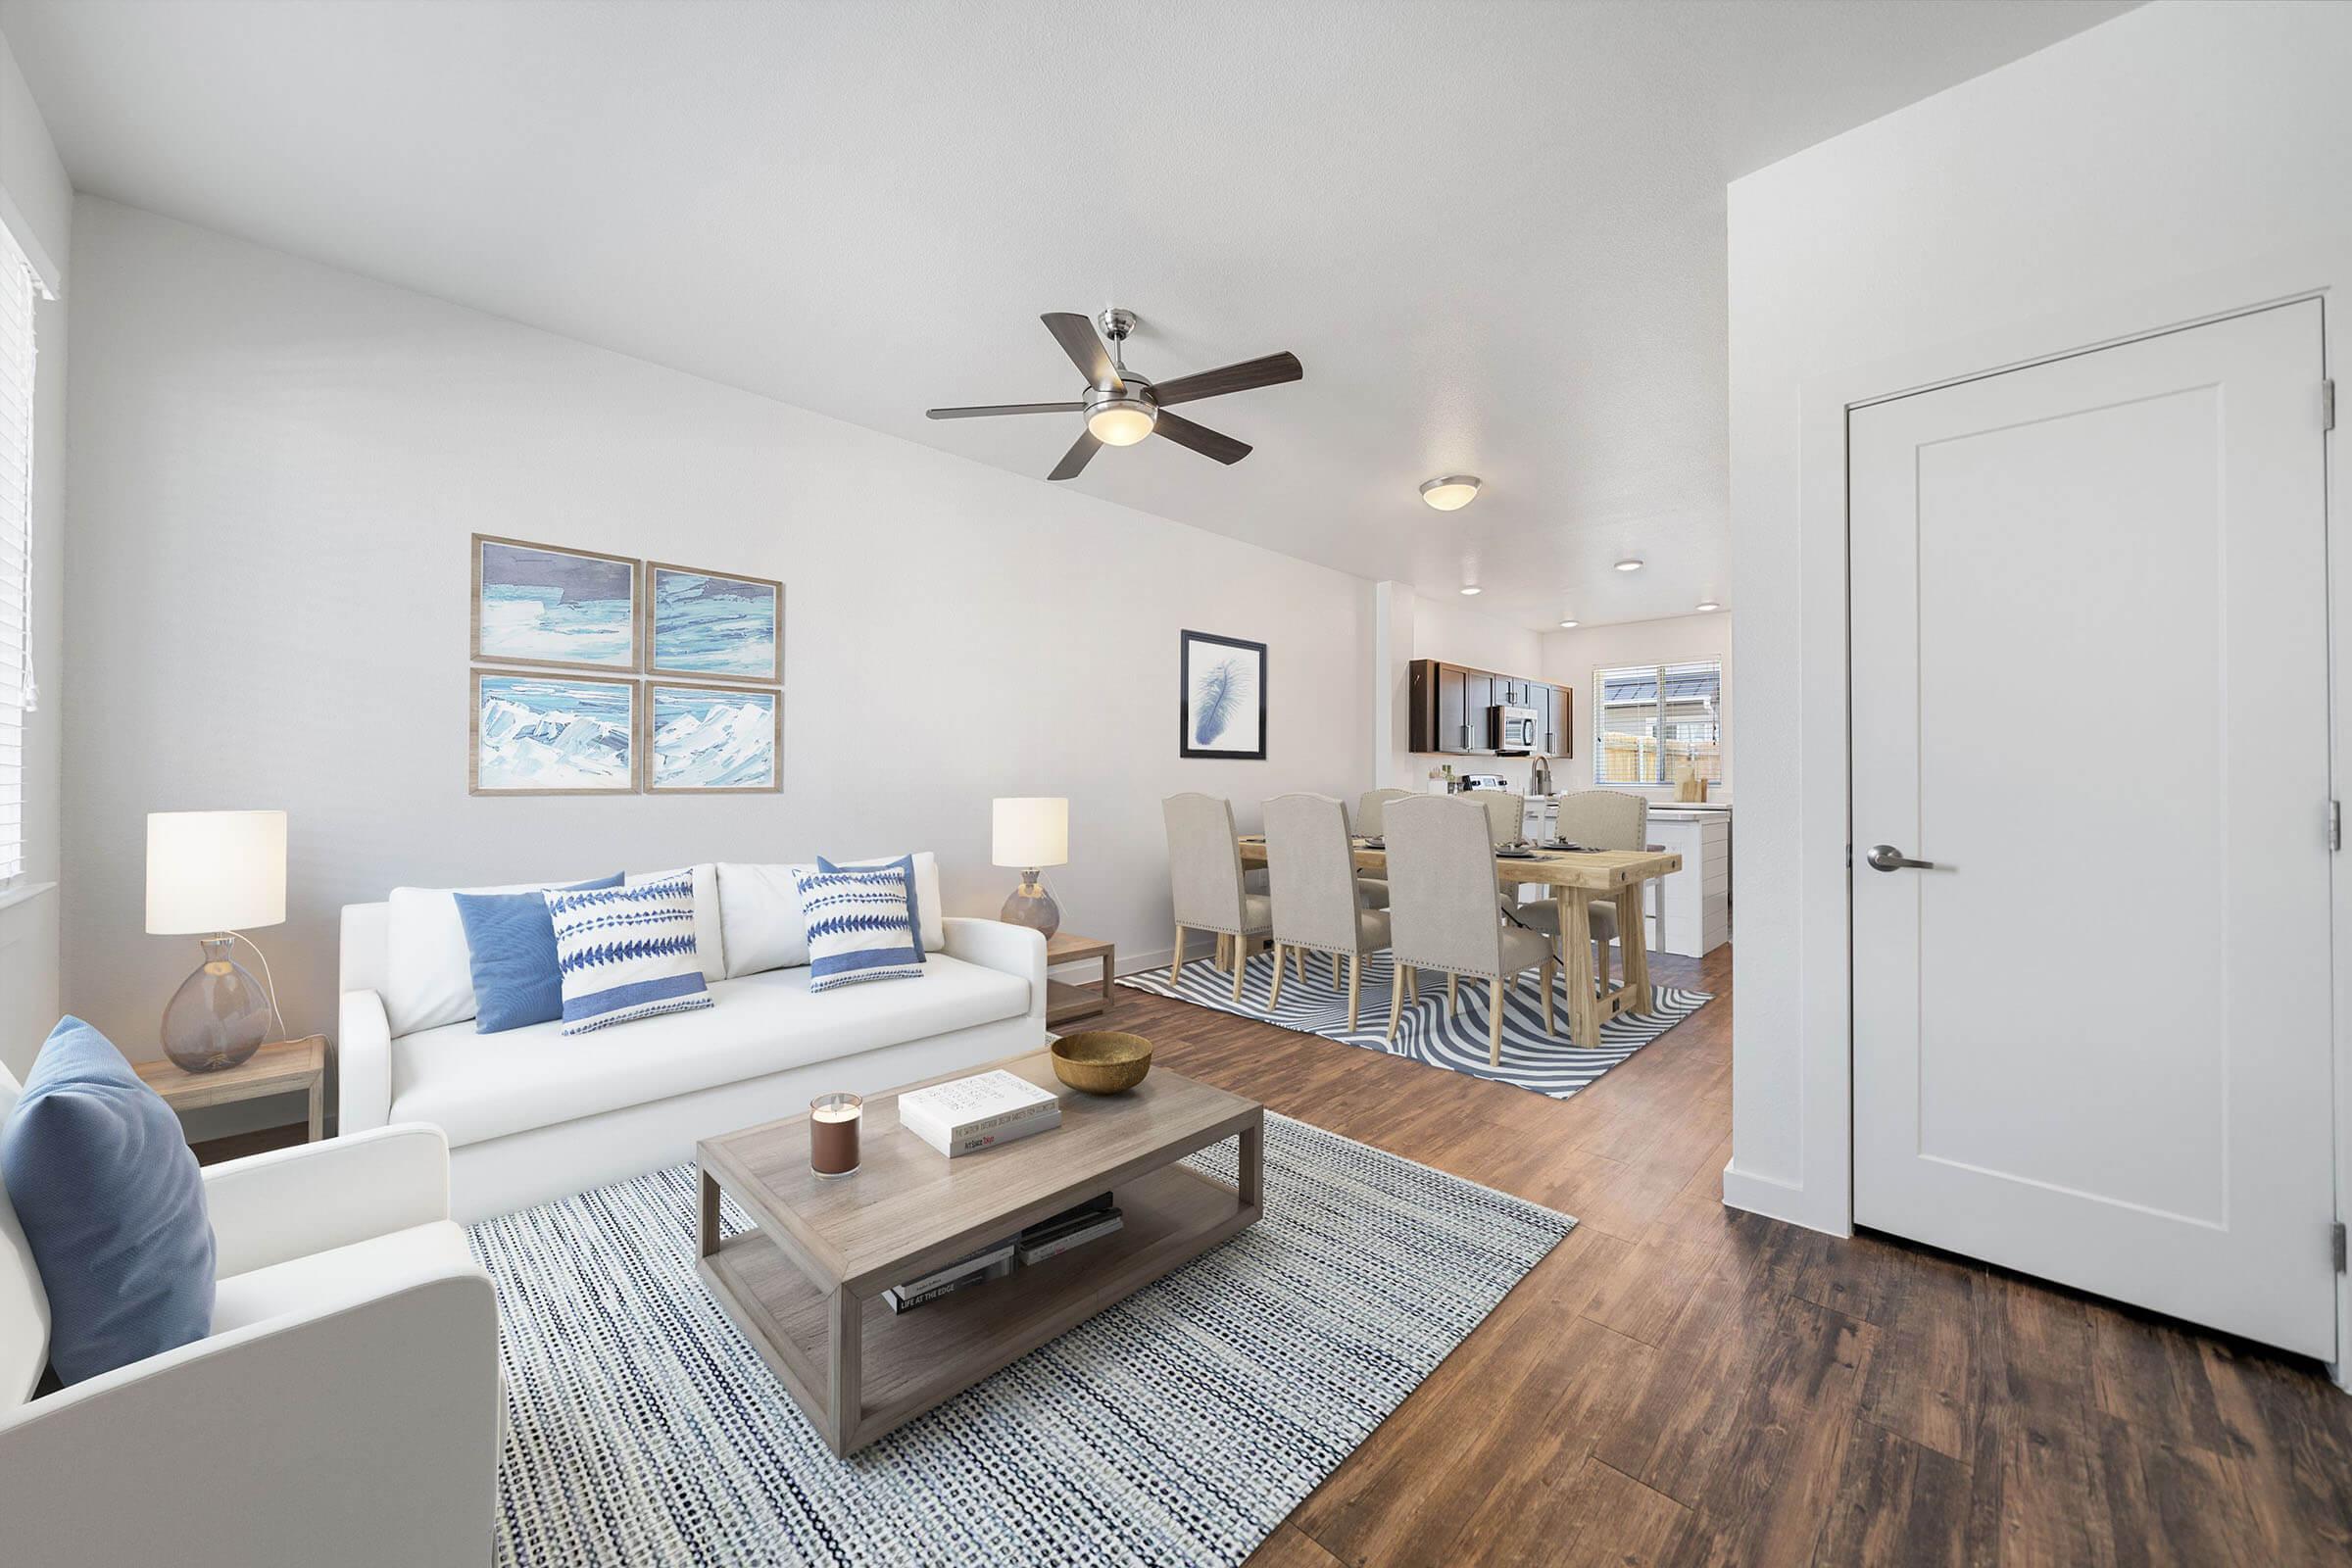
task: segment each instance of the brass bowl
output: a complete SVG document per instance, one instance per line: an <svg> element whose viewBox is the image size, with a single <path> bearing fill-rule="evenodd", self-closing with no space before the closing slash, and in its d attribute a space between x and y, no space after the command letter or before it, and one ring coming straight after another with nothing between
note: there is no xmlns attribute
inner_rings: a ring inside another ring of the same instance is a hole
<svg viewBox="0 0 2352 1568"><path fill-rule="evenodd" d="M1108 1030L1076 1032L1058 1037L1051 1047L1053 1065L1057 1077L1065 1084L1083 1093L1105 1095L1121 1093L1141 1083L1150 1070L1152 1050L1151 1042L1132 1034Z"/></svg>

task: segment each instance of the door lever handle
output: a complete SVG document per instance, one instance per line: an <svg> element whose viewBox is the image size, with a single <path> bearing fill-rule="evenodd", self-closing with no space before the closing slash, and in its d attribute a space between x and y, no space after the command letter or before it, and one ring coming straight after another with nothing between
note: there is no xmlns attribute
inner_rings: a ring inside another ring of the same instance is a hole
<svg viewBox="0 0 2352 1568"><path fill-rule="evenodd" d="M1935 862L1931 861L1906 858L1892 846L1882 844L1873 847L1867 857L1867 862L1872 868L1884 872L1889 872L1903 868L1926 869L1935 868Z"/></svg>

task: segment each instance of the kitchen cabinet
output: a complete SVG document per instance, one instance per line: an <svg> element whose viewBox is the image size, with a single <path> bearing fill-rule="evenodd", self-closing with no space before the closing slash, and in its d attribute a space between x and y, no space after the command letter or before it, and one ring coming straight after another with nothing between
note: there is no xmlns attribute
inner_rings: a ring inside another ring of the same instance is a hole
<svg viewBox="0 0 2352 1568"><path fill-rule="evenodd" d="M1498 705L1533 709L1538 715L1538 748L1552 756L1572 756L1573 738L1568 727L1572 710L1571 690L1527 678L1462 666L1435 660L1415 660L1408 668L1409 749L1416 753L1468 756L1494 756L1488 729L1489 708Z"/></svg>

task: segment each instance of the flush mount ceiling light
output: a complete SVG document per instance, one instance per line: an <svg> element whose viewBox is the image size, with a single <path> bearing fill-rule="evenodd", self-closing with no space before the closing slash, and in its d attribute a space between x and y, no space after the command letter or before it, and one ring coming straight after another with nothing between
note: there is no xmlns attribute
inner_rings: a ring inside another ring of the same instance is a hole
<svg viewBox="0 0 2352 1568"><path fill-rule="evenodd" d="M1720 603L1711 600L1701 602L1694 607L1696 611L1702 612L1711 612L1721 609Z"/></svg>
<svg viewBox="0 0 2352 1568"><path fill-rule="evenodd" d="M1614 569L1624 573L1642 569L1644 564L1640 558L1629 558L1617 561L1614 564Z"/></svg>
<svg viewBox="0 0 2352 1568"><path fill-rule="evenodd" d="M1453 474L1431 479L1418 486L1420 496L1434 511L1450 512L1467 506L1479 493L1482 481L1475 475Z"/></svg>
<svg viewBox="0 0 2352 1568"><path fill-rule="evenodd" d="M1577 619L1570 618L1560 620L1557 625L1562 629L1575 629L1580 623Z"/></svg>
<svg viewBox="0 0 2352 1568"><path fill-rule="evenodd" d="M1457 591L1464 596L1476 596L1483 592L1481 587L1476 585L1464 585Z"/></svg>

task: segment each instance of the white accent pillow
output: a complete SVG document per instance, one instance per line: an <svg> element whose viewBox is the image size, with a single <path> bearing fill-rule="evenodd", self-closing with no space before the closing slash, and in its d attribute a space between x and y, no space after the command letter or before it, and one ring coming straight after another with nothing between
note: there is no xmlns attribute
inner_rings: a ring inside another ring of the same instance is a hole
<svg viewBox="0 0 2352 1568"><path fill-rule="evenodd" d="M721 862L717 868L717 900L724 940L724 974L732 978L778 968L803 966L810 962L806 921L795 876L814 869L814 861L784 864ZM912 856L922 943L927 954L944 950L944 925L936 855L919 851ZM892 856L838 863L859 867L886 864L902 857Z"/></svg>
<svg viewBox="0 0 2352 1568"><path fill-rule="evenodd" d="M706 982L729 977L725 959L719 872L716 862L704 862L692 865L694 925L701 967ZM662 871L625 873L624 887L679 874L674 868Z"/></svg>

